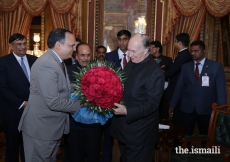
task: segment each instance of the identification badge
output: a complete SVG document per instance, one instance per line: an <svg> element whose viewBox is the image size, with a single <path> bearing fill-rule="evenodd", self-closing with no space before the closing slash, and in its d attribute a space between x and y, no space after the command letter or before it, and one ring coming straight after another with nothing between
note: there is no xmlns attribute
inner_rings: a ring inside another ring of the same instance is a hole
<svg viewBox="0 0 230 162"><path fill-rule="evenodd" d="M209 86L209 76L202 76L202 86Z"/></svg>

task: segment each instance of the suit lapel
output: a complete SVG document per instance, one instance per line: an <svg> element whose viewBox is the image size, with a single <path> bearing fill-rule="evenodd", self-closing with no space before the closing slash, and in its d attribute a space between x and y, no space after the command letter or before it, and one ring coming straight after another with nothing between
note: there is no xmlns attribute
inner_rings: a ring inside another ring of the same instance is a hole
<svg viewBox="0 0 230 162"><path fill-rule="evenodd" d="M207 75L208 77L208 73L207 72L208 70L211 66L212 65L210 61L206 58L204 64L203 68L202 69L200 77L205 76Z"/></svg>
<svg viewBox="0 0 230 162"><path fill-rule="evenodd" d="M29 55L26 55L30 69L31 69L32 66L34 62L32 61L30 57L27 56Z"/></svg>
<svg viewBox="0 0 230 162"><path fill-rule="evenodd" d="M14 71L17 71L19 75L23 77L23 78L29 82L26 76L21 67L19 63L13 54L12 52L9 57L9 61L11 66L16 70Z"/></svg>
<svg viewBox="0 0 230 162"><path fill-rule="evenodd" d="M118 54L114 55L114 59L118 67L121 67L121 60L119 60L119 57L118 50L117 48L116 53Z"/></svg>
<svg viewBox="0 0 230 162"><path fill-rule="evenodd" d="M192 73L188 72L189 77L190 76L190 80L192 80L195 84L196 82L195 73L194 68L195 64L194 66L194 61L191 61L191 62L189 66L189 71L192 71ZM193 75L190 75L191 73Z"/></svg>
<svg viewBox="0 0 230 162"><path fill-rule="evenodd" d="M63 79L64 77L67 84L69 91L70 89L70 84L68 76L67 68L66 67L64 63L66 76L64 74L62 67L62 65L59 59L54 52L50 49L46 52L49 52L54 59L57 63L59 65L60 69L61 72L59 72L63 74Z"/></svg>

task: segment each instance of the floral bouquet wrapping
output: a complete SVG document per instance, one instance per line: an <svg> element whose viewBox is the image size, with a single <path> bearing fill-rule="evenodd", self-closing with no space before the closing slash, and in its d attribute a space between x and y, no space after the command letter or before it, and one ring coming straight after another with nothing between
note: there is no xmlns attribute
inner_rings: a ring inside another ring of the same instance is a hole
<svg viewBox="0 0 230 162"><path fill-rule="evenodd" d="M72 85L72 90L71 99L75 100L78 99L86 106L81 108L78 113L73 113L72 116L76 122L80 122L86 124L101 123L101 126L105 124L107 120L113 116L114 103L119 103L123 104L121 100L122 100L123 94L124 74L119 68L115 70L113 65L106 61L102 63L96 61L89 64L89 65L84 68L80 69L80 73L74 72L75 80Z"/></svg>

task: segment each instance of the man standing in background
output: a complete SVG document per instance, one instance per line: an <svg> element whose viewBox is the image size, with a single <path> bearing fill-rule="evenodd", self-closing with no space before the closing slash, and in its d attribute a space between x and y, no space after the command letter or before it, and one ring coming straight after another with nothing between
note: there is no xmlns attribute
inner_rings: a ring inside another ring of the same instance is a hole
<svg viewBox="0 0 230 162"><path fill-rule="evenodd" d="M0 58L0 102L1 118L3 122L3 130L5 134L6 142L6 147L5 162L19 162L18 158L20 153L21 162L25 162L24 153L23 142L21 132L18 131L18 125L22 114L24 109L27 104L29 96L30 78L30 70L32 65L36 61L37 57L30 55L26 54L27 48L26 44L27 40L25 36L19 33L14 33L16 34L11 35L9 39L9 45L12 51L13 52Z"/></svg>
<svg viewBox="0 0 230 162"><path fill-rule="evenodd" d="M103 62L105 59L106 51L107 51L106 47L105 47L101 45L97 47L96 50L96 60L100 61L98 62Z"/></svg>
<svg viewBox="0 0 230 162"><path fill-rule="evenodd" d="M208 131L209 123L212 110L212 104L217 102L219 106L223 105L227 103L226 90L226 82L225 75L223 67L220 63L210 60L205 57L205 45L203 41L193 41L190 46L190 51L191 55L194 60L190 62L183 65L171 102L169 111L169 115L172 116L174 115L173 110L181 99L182 124L186 127L185 135L192 136L194 131L197 122L200 134L207 135ZM205 147L204 142L202 147Z"/></svg>
<svg viewBox="0 0 230 162"><path fill-rule="evenodd" d="M177 35L176 35L174 44L175 48L179 50L178 54L175 59L169 70L165 72L165 79L169 79L169 84L167 90L166 99L170 102L172 98L173 94L175 88L181 71L182 65L188 62L192 61L192 59L188 49L190 38L188 34L186 33L181 33ZM174 123L181 124L180 105L180 100L175 108L174 106L174 110L173 121Z"/></svg>
<svg viewBox="0 0 230 162"><path fill-rule="evenodd" d="M154 56L153 57L153 58L163 71L165 72L169 70L171 66L172 62L172 58L162 55L162 52L163 48L160 42L158 41L152 41L150 44L150 55ZM168 83L168 81L166 78L165 83L165 89L161 99L161 101L159 105L159 118L162 119L168 119L169 117L168 113L169 103L166 99L167 89L166 87Z"/></svg>
<svg viewBox="0 0 230 162"><path fill-rule="evenodd" d="M119 48L113 51L106 54L105 59L106 60L112 63L113 63L115 68L119 68L124 69L125 65L127 64L129 60L128 53L127 54L129 40L131 36L131 33L127 30L122 30L117 33L117 39ZM103 127L104 131L103 146L102 162L110 162L112 161L112 157L113 141L114 140L112 136L110 135L111 123L111 119L109 119L105 125Z"/></svg>

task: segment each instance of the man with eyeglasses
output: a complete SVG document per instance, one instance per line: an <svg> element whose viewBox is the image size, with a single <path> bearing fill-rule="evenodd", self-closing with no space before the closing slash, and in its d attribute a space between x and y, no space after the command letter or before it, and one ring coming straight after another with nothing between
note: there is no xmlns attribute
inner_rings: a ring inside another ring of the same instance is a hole
<svg viewBox="0 0 230 162"><path fill-rule="evenodd" d="M172 58L162 55L163 48L160 42L158 41L154 41L150 42L150 54L151 54L153 58L163 71L165 72L169 70L172 63ZM166 79L165 82L165 89L161 99L161 101L159 105L159 115L160 119L164 120L169 118L168 111L169 106L169 102L167 102L166 97L167 92L168 88L167 87L168 83L168 79Z"/></svg>

